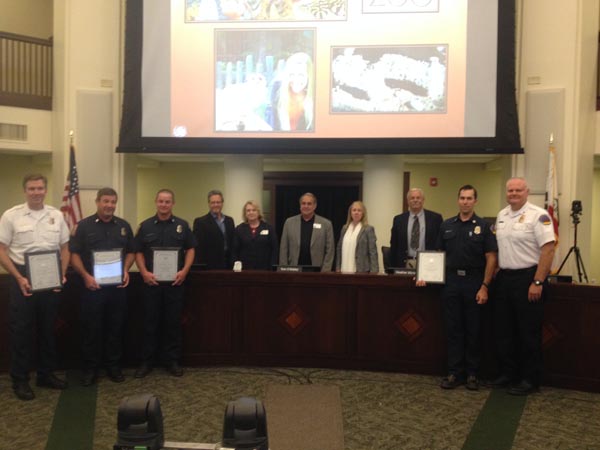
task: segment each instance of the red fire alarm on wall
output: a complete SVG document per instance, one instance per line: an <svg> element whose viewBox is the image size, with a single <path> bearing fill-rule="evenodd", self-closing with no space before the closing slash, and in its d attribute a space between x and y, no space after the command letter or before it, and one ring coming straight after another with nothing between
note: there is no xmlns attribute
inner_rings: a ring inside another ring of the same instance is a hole
<svg viewBox="0 0 600 450"><path fill-rule="evenodd" d="M429 185L433 187L437 187L438 185L438 178L436 177L430 177L429 184Z"/></svg>

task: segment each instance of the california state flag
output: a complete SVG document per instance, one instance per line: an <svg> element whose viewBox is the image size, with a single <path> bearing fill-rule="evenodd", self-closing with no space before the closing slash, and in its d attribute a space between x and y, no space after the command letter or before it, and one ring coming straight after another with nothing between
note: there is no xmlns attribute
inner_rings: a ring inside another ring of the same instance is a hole
<svg viewBox="0 0 600 450"><path fill-rule="evenodd" d="M552 220L554 229L555 239L555 253L553 262L551 272L555 273L559 265L559 227L558 191L557 186L556 161L556 151L553 142L553 137L551 135L549 147L549 164L546 184L545 201L545 208L548 212Z"/></svg>

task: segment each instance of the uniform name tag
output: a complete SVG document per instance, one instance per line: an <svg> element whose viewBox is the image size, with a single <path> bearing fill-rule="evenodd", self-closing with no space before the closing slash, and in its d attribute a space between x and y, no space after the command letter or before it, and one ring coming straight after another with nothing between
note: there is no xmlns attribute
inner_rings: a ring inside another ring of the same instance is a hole
<svg viewBox="0 0 600 450"><path fill-rule="evenodd" d="M269 230L261 230L260 235L269 235Z"/></svg>
<svg viewBox="0 0 600 450"><path fill-rule="evenodd" d="M321 224L319 223L314 223L313 226L313 228L320 229L321 229Z"/></svg>

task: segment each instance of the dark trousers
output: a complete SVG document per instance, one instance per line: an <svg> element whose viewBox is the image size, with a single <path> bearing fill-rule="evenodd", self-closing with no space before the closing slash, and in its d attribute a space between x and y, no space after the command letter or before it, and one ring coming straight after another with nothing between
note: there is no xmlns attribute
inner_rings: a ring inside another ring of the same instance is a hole
<svg viewBox="0 0 600 450"><path fill-rule="evenodd" d="M537 386L541 382L542 366L542 331L544 294L546 287L544 285L542 299L536 302L528 302L528 290L535 274L536 267L520 271L499 271L497 278L497 285L494 303L494 317L495 335L501 373L515 380L525 379Z"/></svg>
<svg viewBox="0 0 600 450"><path fill-rule="evenodd" d="M480 287L483 280L483 273L476 273L475 275L459 276L455 272L447 274L446 283L442 291L443 308L447 334L448 364L448 373L461 377L465 375L477 375L480 363L480 328L481 306L476 303L476 294Z"/></svg>
<svg viewBox="0 0 600 450"><path fill-rule="evenodd" d="M144 299L144 336L142 350L142 363L153 364L156 357L160 362L166 365L180 360L182 348L181 318L183 305L184 286L163 285L155 286L144 285L143 295ZM156 352L160 342L160 353Z"/></svg>
<svg viewBox="0 0 600 450"><path fill-rule="evenodd" d="M103 363L108 367L118 367L122 356L123 338L123 332L127 311L126 289L110 286L94 291L84 288L81 300L81 334L82 340L81 344L84 369L91 370L97 370Z"/></svg>
<svg viewBox="0 0 600 450"><path fill-rule="evenodd" d="M10 276L10 285L9 333L11 354L11 364L10 373L13 380L18 381L25 381L29 379L29 371L32 366L32 356L34 352L33 336L37 336L37 377L43 377L51 373L56 367L57 356L55 342L54 329L58 308L59 294L52 291L38 292L29 297L23 296L15 278ZM17 266L18 269L24 273L24 267Z"/></svg>

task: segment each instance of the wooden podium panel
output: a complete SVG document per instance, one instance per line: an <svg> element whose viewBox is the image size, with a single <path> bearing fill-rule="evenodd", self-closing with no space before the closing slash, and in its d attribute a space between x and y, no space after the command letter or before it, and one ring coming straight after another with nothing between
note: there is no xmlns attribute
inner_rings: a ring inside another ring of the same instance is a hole
<svg viewBox="0 0 600 450"><path fill-rule="evenodd" d="M252 365L318 367L394 371L442 375L445 371L446 351L444 326L438 286L415 288L413 280L401 276L304 273L204 271L190 274L186 283L186 301L182 318L184 339L183 364L191 366L216 365ZM544 384L587 390L600 391L600 358L596 357L600 343L600 287L572 284L555 284L550 286L546 304L543 335L544 355ZM56 329L61 368L80 367L79 294L83 287L77 275L71 273L62 298ZM127 322L124 365L138 365L144 319L141 276L133 273L128 291L129 316ZM483 309L482 338L482 376L493 375L495 365L492 322L493 298ZM8 275L0 275L0 370L7 371L9 366L8 323Z"/></svg>

